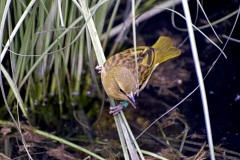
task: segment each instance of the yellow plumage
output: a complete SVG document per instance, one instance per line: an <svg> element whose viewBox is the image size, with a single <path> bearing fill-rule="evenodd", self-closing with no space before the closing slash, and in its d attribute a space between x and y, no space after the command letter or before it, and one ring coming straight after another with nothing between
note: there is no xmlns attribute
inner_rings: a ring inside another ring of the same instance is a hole
<svg viewBox="0 0 240 160"><path fill-rule="evenodd" d="M152 47L142 46L137 47L136 53L137 55L137 60L138 72L136 69L136 62L134 52L134 48L131 48L116 54L110 57L104 64L101 69L101 77L102 83L106 92L108 96L116 100L124 100L130 102L135 108L135 101L134 96L144 89L151 75L154 70L159 64L172 58L176 57L180 55L180 50L172 45L172 40L167 37L161 36L157 41Z"/></svg>

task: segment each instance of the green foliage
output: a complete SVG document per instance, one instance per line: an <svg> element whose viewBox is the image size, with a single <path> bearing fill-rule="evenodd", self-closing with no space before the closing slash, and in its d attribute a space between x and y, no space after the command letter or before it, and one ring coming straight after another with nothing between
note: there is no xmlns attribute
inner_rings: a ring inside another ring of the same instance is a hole
<svg viewBox="0 0 240 160"><path fill-rule="evenodd" d="M4 47L1 57L1 69L5 78L2 86L4 87L6 96L2 96L8 100L6 105L1 104L0 110L2 114L0 118L5 119L8 115L13 113L14 116L24 115L30 124L43 128L60 132L66 132L62 127L64 121L69 123L78 121L81 126L81 134L85 134L91 141L91 136L87 130L91 124L83 120L91 120L98 116L103 99L103 92L98 85L100 79L96 75L94 68L97 63L95 54L93 49L95 46L90 39L88 30L86 28L87 24L82 15L82 11L76 4L71 1L61 1L61 8L59 8L58 1L51 1L47 0L35 1L24 0L20 1L12 1L9 8L5 7L7 1L0 1L0 21L4 18L3 10L8 9L8 14L5 22L3 33L0 33ZM111 37L110 32L115 23L121 23L116 21L117 12L122 13L122 11L119 7L120 1L118 0L116 7L112 1L89 1L89 6L98 35L104 44L104 48L115 52L116 48L120 48L120 43L115 43L115 48L107 47L109 40ZM126 35L129 30L128 28L122 36ZM128 9L125 14L129 15L131 14ZM124 20L124 15L122 14L119 17ZM19 112L18 105L20 105L21 112ZM7 113L6 108L12 111ZM114 14L110 14L112 10Z"/></svg>
<svg viewBox="0 0 240 160"><path fill-rule="evenodd" d="M86 37L86 24L80 12L74 3L67 1L62 1L61 10L63 17L63 22L65 26L61 26L60 11L56 1L37 1L29 10L25 10L28 5L28 1L13 1L9 9L9 15L5 25L3 44L6 44L16 25L20 25L18 32L15 33L9 47L9 51L2 62L7 69L21 94L25 107L22 111L26 109L33 119L29 119L32 123L37 124L34 114L44 114L43 118L46 123L55 122L55 117L59 118L64 115L63 111L71 112L75 109L83 109L92 103L99 102L98 98L102 93L99 88L93 67L96 65L96 59L93 53L87 46L91 46L91 42ZM111 29L117 12L119 8L113 5L110 0L100 5L93 0L90 5L94 22L97 27L97 31L100 37L107 27L107 34ZM15 95L11 88L6 92L9 106L16 104ZM109 38L105 34L103 40L106 45ZM114 14L110 17L107 12L113 10L115 8ZM25 19L19 24L20 18ZM91 92L91 97L88 96L87 92ZM1 0L2 6L6 4ZM111 19L110 23L105 23L109 21L108 17ZM27 15L22 17L25 11ZM54 99L54 101L49 101L49 99ZM56 114L48 114L52 112Z"/></svg>

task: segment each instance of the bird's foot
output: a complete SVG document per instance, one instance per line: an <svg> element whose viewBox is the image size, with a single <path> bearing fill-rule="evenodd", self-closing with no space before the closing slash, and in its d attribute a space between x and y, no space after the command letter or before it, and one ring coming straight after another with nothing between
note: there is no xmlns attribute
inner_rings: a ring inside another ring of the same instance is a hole
<svg viewBox="0 0 240 160"><path fill-rule="evenodd" d="M115 115L116 115L122 110L124 106L121 104L120 104L116 106L110 106L110 112L108 113Z"/></svg>
<svg viewBox="0 0 240 160"><path fill-rule="evenodd" d="M121 101L119 105L115 106L110 106L110 112L108 113L115 115L117 115L123 108L128 106L128 102L126 101Z"/></svg>
<svg viewBox="0 0 240 160"><path fill-rule="evenodd" d="M99 73L101 73L102 69L102 66L98 65L95 67L95 70Z"/></svg>

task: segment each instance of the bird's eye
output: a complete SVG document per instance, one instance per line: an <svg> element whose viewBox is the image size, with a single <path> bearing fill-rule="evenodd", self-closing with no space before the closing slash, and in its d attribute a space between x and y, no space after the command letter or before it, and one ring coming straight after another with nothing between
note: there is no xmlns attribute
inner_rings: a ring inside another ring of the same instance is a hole
<svg viewBox="0 0 240 160"><path fill-rule="evenodd" d="M126 93L120 88L119 87L119 91L124 94Z"/></svg>

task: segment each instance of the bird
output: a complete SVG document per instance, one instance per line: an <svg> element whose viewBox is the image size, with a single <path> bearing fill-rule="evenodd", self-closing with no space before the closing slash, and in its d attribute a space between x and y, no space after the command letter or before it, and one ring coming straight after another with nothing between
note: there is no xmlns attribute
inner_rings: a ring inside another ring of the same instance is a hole
<svg viewBox="0 0 240 160"><path fill-rule="evenodd" d="M136 53L133 47L120 52L108 58L102 66L96 66L96 70L101 74L101 80L105 91L108 96L118 101L122 101L118 104L120 105L110 107L110 114L117 115L123 108L128 106L128 102L136 109L136 105L135 96L138 96L140 91L144 89L151 75L158 65L168 60L179 56L182 52L176 47L174 47L171 38L164 36L160 36L153 46L140 46L136 47Z"/></svg>

